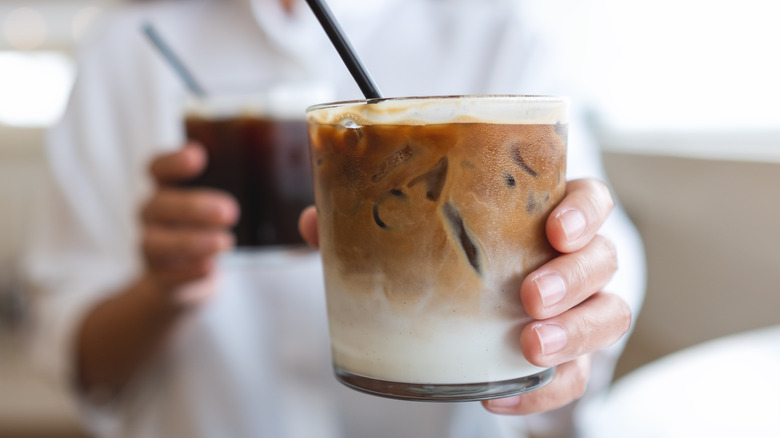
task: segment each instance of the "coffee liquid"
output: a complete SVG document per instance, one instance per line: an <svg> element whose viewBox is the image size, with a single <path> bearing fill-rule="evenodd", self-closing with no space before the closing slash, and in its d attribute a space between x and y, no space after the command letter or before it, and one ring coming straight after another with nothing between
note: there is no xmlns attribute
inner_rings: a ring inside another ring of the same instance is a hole
<svg viewBox="0 0 780 438"><path fill-rule="evenodd" d="M361 294L380 278L388 277L382 284L383 294L390 304L425 302L430 313L439 302L449 310L456 307L464 312L479 309L487 278L492 277L493 264L524 254L515 269L524 274L537 268L556 254L545 237L545 219L561 198L565 187L565 127L537 124L454 123L433 125L373 125L352 129L336 125L316 125L316 146L312 151L318 188L322 244L332 248L340 267L337 271L352 282L367 282L346 293Z"/></svg>
<svg viewBox="0 0 780 438"><path fill-rule="evenodd" d="M313 196L306 122L302 120L274 120L251 116L217 119L188 116L185 121L187 139L198 141L206 148L208 159L207 167L201 175L188 182L188 186L209 187L227 191L237 199L241 210L240 219L234 230L238 247L248 247L303 244L297 226L299 213L307 206L313 204Z"/></svg>
<svg viewBox="0 0 780 438"><path fill-rule="evenodd" d="M312 125L312 153L319 215L320 245L324 264L334 362L342 371L387 381L431 384L489 382L493 379L509 380L543 371L525 362L520 350L505 341L513 326L529 321L516 294L524 277L556 255L545 235L545 221L565 192L566 125L545 124L446 123L429 125L370 125L357 128L340 125ZM396 393L399 398L414 396Z"/></svg>

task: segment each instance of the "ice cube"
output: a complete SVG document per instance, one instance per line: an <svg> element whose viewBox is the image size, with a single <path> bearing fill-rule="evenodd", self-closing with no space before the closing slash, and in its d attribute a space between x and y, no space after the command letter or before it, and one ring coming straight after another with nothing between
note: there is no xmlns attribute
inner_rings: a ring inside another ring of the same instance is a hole
<svg viewBox="0 0 780 438"><path fill-rule="evenodd" d="M437 201L439 198L443 189L446 179L448 167L448 160L446 156L444 156L432 167L429 170L410 181L407 186L411 188L416 185L421 183L426 185L426 198L432 201Z"/></svg>
<svg viewBox="0 0 780 438"><path fill-rule="evenodd" d="M352 119L350 118L344 118L341 122L341 124L344 128L349 129L359 129L361 128L359 124Z"/></svg>
<svg viewBox="0 0 780 438"><path fill-rule="evenodd" d="M409 160L413 154L413 148L409 145L407 145L403 148L396 151L385 158L379 166L377 170L371 178L372 182L378 182L382 180L394 169Z"/></svg>

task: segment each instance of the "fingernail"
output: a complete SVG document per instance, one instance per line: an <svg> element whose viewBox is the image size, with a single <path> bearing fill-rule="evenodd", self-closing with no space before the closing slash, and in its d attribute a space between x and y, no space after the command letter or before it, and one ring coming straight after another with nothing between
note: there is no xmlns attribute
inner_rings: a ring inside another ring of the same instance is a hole
<svg viewBox="0 0 780 438"><path fill-rule="evenodd" d="M566 293L566 285L562 278L556 274L550 274L548 275L544 275L534 280L534 282L539 290L540 296L544 307L548 307L560 302Z"/></svg>
<svg viewBox="0 0 780 438"><path fill-rule="evenodd" d="M541 345L542 355L549 355L560 351L567 345L567 336L565 331L559 326L552 324L541 324L536 327L535 330Z"/></svg>
<svg viewBox="0 0 780 438"><path fill-rule="evenodd" d="M512 397L493 399L487 401L488 407L489 409L497 411L504 411L513 408L519 404L519 396L514 396Z"/></svg>
<svg viewBox="0 0 780 438"><path fill-rule="evenodd" d="M564 233L568 242L573 242L583 235L586 225L586 220L584 214L577 210L568 210L560 215L559 218Z"/></svg>

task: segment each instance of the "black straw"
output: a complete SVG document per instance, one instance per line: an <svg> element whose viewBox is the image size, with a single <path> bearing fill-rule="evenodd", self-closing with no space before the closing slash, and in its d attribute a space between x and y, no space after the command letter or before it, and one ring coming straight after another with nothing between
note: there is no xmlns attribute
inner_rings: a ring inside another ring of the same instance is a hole
<svg viewBox="0 0 780 438"><path fill-rule="evenodd" d="M149 23L145 23L142 28L144 32L161 54L168 62L185 84L188 89L195 95L199 97L205 97L206 93L181 61L161 37L154 27Z"/></svg>
<svg viewBox="0 0 780 438"><path fill-rule="evenodd" d="M311 9L344 62L366 98L369 99L382 98L382 95L367 71L358 58L356 54L326 3L322 0L306 0Z"/></svg>

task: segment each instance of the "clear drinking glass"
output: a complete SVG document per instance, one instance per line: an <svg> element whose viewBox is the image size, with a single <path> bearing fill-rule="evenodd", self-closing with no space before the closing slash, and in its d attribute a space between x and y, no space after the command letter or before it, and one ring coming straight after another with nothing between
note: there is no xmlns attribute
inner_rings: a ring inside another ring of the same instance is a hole
<svg viewBox="0 0 780 438"><path fill-rule="evenodd" d="M337 379L355 389L377 395L407 400L464 401L501 397L531 391L549 382L555 370L536 367L524 358L519 345L520 330L531 320L520 303L519 288L525 276L555 256L545 234L545 220L564 195L568 113L568 99L560 97L503 95L398 98L321 104L307 109L315 198L319 214L319 235L324 271L333 362Z"/></svg>
<svg viewBox="0 0 780 438"><path fill-rule="evenodd" d="M183 116L186 139L198 141L205 147L208 157L207 166L203 173L186 184L214 188L226 191L235 197L241 208L240 220L233 230L238 248L251 248L305 245L297 230L297 219L301 210L313 202L313 198L307 128L304 112L307 105L286 96L282 99L273 99L276 88L269 91L250 93L213 93L203 97L192 97L185 102Z"/></svg>

